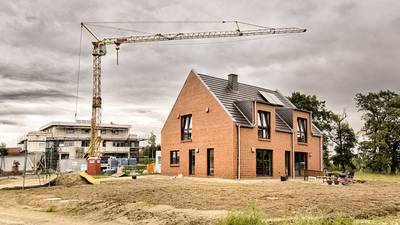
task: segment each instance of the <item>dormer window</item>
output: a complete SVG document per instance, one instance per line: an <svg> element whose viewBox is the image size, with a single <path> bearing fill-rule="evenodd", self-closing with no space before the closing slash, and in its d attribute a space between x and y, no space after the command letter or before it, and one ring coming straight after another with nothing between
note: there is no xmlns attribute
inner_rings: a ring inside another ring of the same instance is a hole
<svg viewBox="0 0 400 225"><path fill-rule="evenodd" d="M181 140L191 140L192 136L192 115L184 115L186 116L181 116Z"/></svg>
<svg viewBox="0 0 400 225"><path fill-rule="evenodd" d="M258 138L261 139L270 139L270 112L258 111Z"/></svg>
<svg viewBox="0 0 400 225"><path fill-rule="evenodd" d="M303 118L298 118L297 121L298 128L297 133L298 142L305 143L307 143L307 119Z"/></svg>

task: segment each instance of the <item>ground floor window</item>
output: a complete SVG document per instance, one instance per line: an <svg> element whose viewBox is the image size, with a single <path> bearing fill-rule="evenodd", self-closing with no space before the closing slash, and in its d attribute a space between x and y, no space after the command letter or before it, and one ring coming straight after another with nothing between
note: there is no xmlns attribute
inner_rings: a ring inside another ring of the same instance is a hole
<svg viewBox="0 0 400 225"><path fill-rule="evenodd" d="M196 150L193 149L189 150L189 175L195 175L195 151Z"/></svg>
<svg viewBox="0 0 400 225"><path fill-rule="evenodd" d="M172 150L174 151L170 151L170 164L179 164L179 159L180 157L179 150Z"/></svg>
<svg viewBox="0 0 400 225"><path fill-rule="evenodd" d="M291 175L290 166L290 151L285 151L285 174L286 176L290 176Z"/></svg>
<svg viewBox="0 0 400 225"><path fill-rule="evenodd" d="M295 175L298 176L303 176L304 174L304 170L307 170L307 157L308 153L296 152L295 153Z"/></svg>
<svg viewBox="0 0 400 225"><path fill-rule="evenodd" d="M272 176L272 150L265 150L257 149L256 152L256 175L259 176Z"/></svg>
<svg viewBox="0 0 400 225"><path fill-rule="evenodd" d="M207 175L209 176L213 176L214 174L214 149L207 149Z"/></svg>

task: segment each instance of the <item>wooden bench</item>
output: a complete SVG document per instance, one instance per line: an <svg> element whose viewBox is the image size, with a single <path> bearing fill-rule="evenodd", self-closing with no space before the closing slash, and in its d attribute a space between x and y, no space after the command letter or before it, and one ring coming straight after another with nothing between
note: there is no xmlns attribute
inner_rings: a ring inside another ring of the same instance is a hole
<svg viewBox="0 0 400 225"><path fill-rule="evenodd" d="M308 182L308 177L312 176L315 177L319 178L320 177L324 177L324 173L323 171L313 170L304 170L304 180L307 180Z"/></svg>

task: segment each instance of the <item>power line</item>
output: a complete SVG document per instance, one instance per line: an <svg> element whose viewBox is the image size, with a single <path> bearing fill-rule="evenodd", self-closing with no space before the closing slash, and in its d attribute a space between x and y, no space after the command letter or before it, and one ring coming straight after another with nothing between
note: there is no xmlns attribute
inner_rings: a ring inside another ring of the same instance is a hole
<svg viewBox="0 0 400 225"><path fill-rule="evenodd" d="M75 121L77 118L78 107L79 91L80 73L81 61L82 43L83 28L81 25L80 36L79 48L78 65L77 80L76 97L75 115Z"/></svg>
<svg viewBox="0 0 400 225"><path fill-rule="evenodd" d="M83 22L86 24L133 24L148 23L146 24L153 23L157 23L161 24L170 23L192 23L190 24L199 23L233 23L236 21L227 21L223 20L221 21L93 21Z"/></svg>
<svg viewBox="0 0 400 225"><path fill-rule="evenodd" d="M104 28L117 30L124 31L129 31L137 33L146 34L153 34L153 33L142 31L130 29L118 27L110 26L102 25L92 24L88 24L91 26Z"/></svg>

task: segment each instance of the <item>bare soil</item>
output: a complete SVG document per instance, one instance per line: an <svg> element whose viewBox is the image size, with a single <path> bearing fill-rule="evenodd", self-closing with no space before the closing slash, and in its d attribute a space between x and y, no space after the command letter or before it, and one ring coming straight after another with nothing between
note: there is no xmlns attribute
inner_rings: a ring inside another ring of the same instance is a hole
<svg viewBox="0 0 400 225"><path fill-rule="evenodd" d="M330 186L319 181L315 182L306 182L298 180L283 182L276 180L251 180L238 182L229 180L200 178L174 178L159 176L148 176L137 180L117 179L103 182L98 185L92 185L58 186L24 190L0 191L0 207L12 206L19 207L28 207L28 209L55 214L75 220L96 222L103 222L123 224L211 224L216 220L225 216L231 210L240 210L254 204L262 211L266 219L274 220L294 217L298 215L333 216L339 213L361 219L379 216L395 215L400 212L400 183L388 182L370 182L348 186L334 185Z"/></svg>
<svg viewBox="0 0 400 225"><path fill-rule="evenodd" d="M88 184L78 173L60 173L55 180L55 185L60 186L64 186L69 187L77 185Z"/></svg>

